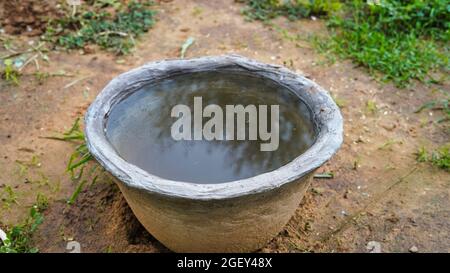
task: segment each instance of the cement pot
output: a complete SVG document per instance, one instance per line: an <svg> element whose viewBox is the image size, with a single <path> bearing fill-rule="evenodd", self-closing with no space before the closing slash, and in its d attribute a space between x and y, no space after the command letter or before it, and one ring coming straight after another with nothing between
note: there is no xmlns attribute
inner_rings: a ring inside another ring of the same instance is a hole
<svg viewBox="0 0 450 273"><path fill-rule="evenodd" d="M282 67L260 63L237 55L227 55L184 60L168 60L150 63L121 75L112 80L98 96L89 109L85 118L87 144L90 151L102 166L117 178L117 184L137 218L152 235L171 250L178 252L247 252L256 250L262 247L281 231L294 213L310 183L313 171L326 162L339 148L342 142L343 122L339 109L325 90L313 82ZM213 184L199 184L165 179L147 172L123 159L108 140L105 131L105 125L112 109L121 101L142 87L176 75L208 71L219 71L225 73L242 73L270 80L285 87L298 96L308 106L316 128L317 134L314 144L301 154L288 163L274 170L251 177L230 182Z"/></svg>

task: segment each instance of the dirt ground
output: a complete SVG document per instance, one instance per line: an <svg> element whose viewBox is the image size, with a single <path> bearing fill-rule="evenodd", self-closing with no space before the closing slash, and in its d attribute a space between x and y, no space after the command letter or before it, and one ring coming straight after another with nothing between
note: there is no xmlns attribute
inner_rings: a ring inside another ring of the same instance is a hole
<svg viewBox="0 0 450 273"><path fill-rule="evenodd" d="M370 77L364 69L356 67L349 61L327 62L325 56L318 54L306 41L292 41L280 32L259 22L247 22L240 12L242 6L232 1L163 1L158 6L158 23L138 41L136 52L121 58L99 50L89 54L57 51L49 53L49 63L40 62L40 69L49 73L64 70L67 75L50 77L40 82L32 75L23 75L18 86L0 82L0 191L9 185L17 193L17 203L0 207L0 221L5 225L12 225L24 218L38 192L49 198L49 207L44 213L45 220L34 236L34 241L41 252L66 252L67 241L80 242L82 252L164 252L168 250L152 237L137 221L110 176L104 172L93 186L83 190L75 204L69 207L65 202L76 188L65 169L75 144L42 138L69 129L76 117L81 116L98 93L114 76L150 61L178 57L180 47L188 37L195 37L195 44L187 50L187 57L235 53L264 62L285 65L315 81L333 94L340 102L345 123L345 138L341 150L317 172L333 171L334 179L315 179L295 214L282 232L260 251L266 252L370 252L367 246L370 241L380 242L382 252L407 252L414 246L421 252L450 252L450 174L425 163L417 163L414 154L422 144L430 150L449 141L448 128L435 123L437 113L428 111L414 113L422 104L438 96L437 88L449 90L448 86L427 86L417 83L410 89L397 89L392 85L378 82ZM298 33L305 38L310 34L327 34L323 21L304 20L293 22L280 18L273 22L290 33ZM377 110L372 112L367 109L367 101L376 102ZM22 36L16 36L25 46L33 38ZM32 73L37 68L29 64L23 72Z"/></svg>
<svg viewBox="0 0 450 273"><path fill-rule="evenodd" d="M46 23L50 18L54 18L58 16L57 8L55 8L56 4L55 0L40 1L26 0L11 0L9 1L3 1L0 5L0 22L4 27L4 31L9 34L20 34L22 33L28 36L34 36L42 34L46 28Z"/></svg>

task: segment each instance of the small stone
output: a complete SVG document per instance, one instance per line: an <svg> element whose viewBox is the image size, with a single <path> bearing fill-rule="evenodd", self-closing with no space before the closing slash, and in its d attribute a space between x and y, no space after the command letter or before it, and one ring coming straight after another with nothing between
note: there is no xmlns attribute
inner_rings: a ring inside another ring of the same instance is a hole
<svg viewBox="0 0 450 273"><path fill-rule="evenodd" d="M7 240L7 236L5 232L1 229L0 230L0 240L4 242L5 241Z"/></svg>
<svg viewBox="0 0 450 273"><path fill-rule="evenodd" d="M413 253L417 253L418 252L418 248L416 246L412 246L409 250L409 252Z"/></svg>
<svg viewBox="0 0 450 273"><path fill-rule="evenodd" d="M349 194L352 192L350 190L346 190L343 196L345 198L343 199L348 199L349 198Z"/></svg>
<svg viewBox="0 0 450 273"><path fill-rule="evenodd" d="M369 253L381 253L381 243L380 243L376 241L371 241L367 243L366 249L369 250Z"/></svg>

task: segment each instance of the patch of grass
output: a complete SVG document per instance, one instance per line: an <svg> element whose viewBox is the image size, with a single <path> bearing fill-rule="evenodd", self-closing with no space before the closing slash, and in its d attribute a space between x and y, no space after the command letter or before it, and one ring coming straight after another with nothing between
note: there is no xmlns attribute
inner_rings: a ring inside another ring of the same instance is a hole
<svg viewBox="0 0 450 273"><path fill-rule="evenodd" d="M16 159L17 169L17 173L20 177L24 177L27 173L28 171L28 167L24 164L20 162L22 161L17 161Z"/></svg>
<svg viewBox="0 0 450 273"><path fill-rule="evenodd" d="M369 24L377 30L382 31L388 35L394 35L399 32L406 33L414 33L418 36L425 37L429 37L435 40L448 41L450 33L449 30L449 21L450 17L449 10L449 4L447 0L385 0L369 1L353 0L348 7L357 11L353 13L353 18Z"/></svg>
<svg viewBox="0 0 450 273"><path fill-rule="evenodd" d="M382 81L392 81L399 87L405 87L414 79L428 83L439 83L442 79L436 79L432 72L448 70L448 45L444 44L449 41L450 18L447 5L447 1L443 0L419 1L420 0L407 1L381 0L368 3L360 0L355 0L347 4L345 15L333 16L328 20L328 25L331 31L331 37L315 40L315 45L320 51L334 54L342 58L349 58L356 64L367 68L372 75L381 76Z"/></svg>
<svg viewBox="0 0 450 273"><path fill-rule="evenodd" d="M341 8L341 2L337 0L296 0L292 1L276 0L248 0L239 2L244 2L248 6L241 12L250 20L257 20L266 21L281 16L285 16L292 20L309 17L310 16L324 16Z"/></svg>
<svg viewBox="0 0 450 273"><path fill-rule="evenodd" d="M358 156L354 161L353 159L352 168L353 170L357 170L361 165L361 161L362 161L360 156Z"/></svg>
<svg viewBox="0 0 450 273"><path fill-rule="evenodd" d="M37 72L34 73L34 75L39 84L41 84L47 79L51 76L50 75L49 73L37 71Z"/></svg>
<svg viewBox="0 0 450 273"><path fill-rule="evenodd" d="M424 104L418 109L414 113L418 113L426 109L431 110L439 110L443 112L444 116L438 120L436 121L439 123L446 121L450 121L450 115L449 98L444 98L446 99L442 99L430 101Z"/></svg>
<svg viewBox="0 0 450 273"><path fill-rule="evenodd" d="M47 79L51 77L73 77L74 75L66 73L64 70L58 70L60 71L49 73L51 72L45 72L37 71L33 73L34 76L38 83L39 84L43 84L43 82Z"/></svg>
<svg viewBox="0 0 450 273"><path fill-rule="evenodd" d="M380 150L387 150L392 151L393 149L393 145L396 144L402 144L404 143L400 140L392 139L390 139L384 143L379 147L377 148Z"/></svg>
<svg viewBox="0 0 450 273"><path fill-rule="evenodd" d="M333 93L331 93L331 96L334 101L338 107L339 106L341 108L345 107L347 103L346 100L343 99L339 97Z"/></svg>
<svg viewBox="0 0 450 273"><path fill-rule="evenodd" d="M69 198L67 202L71 206L76 200L79 194L83 189L87 183L87 179L84 179L84 171L88 164L90 162L94 159L87 147L84 134L80 126L80 118L77 118L71 128L59 136L46 137L46 138L64 141L73 141L78 144L75 148L74 152L71 155L67 167L67 171L70 173L71 179L77 183L75 190ZM88 173L88 177L92 177L91 186L95 183L98 177L98 164L94 164L90 166Z"/></svg>
<svg viewBox="0 0 450 273"><path fill-rule="evenodd" d="M247 6L242 13L250 20L260 20L266 22L278 16L285 16L291 20L313 16L326 18L330 33L327 37L313 37L312 42L319 52L325 53L329 59L334 61L336 57L351 59L356 64L366 68L370 74L384 81L392 81L397 87L405 87L410 84L411 80L416 80L427 83L439 83L444 80L448 69L449 50L448 43L450 36L450 16L448 0L374 0L370 1L358 0L339 1L325 0L318 1L310 0L292 0L288 1L274 0L249 0L243 1Z"/></svg>
<svg viewBox="0 0 450 273"><path fill-rule="evenodd" d="M104 253L113 253L113 249L111 245L109 245L104 251Z"/></svg>
<svg viewBox="0 0 450 273"><path fill-rule="evenodd" d="M95 0L94 2L93 0L95 6L100 7L112 7L116 9L120 9L118 8L122 7L122 2L121 4L120 0Z"/></svg>
<svg viewBox="0 0 450 273"><path fill-rule="evenodd" d="M80 7L84 9L76 13L50 22L45 33L44 38L65 48L70 49L84 48L86 45L95 44L104 49L112 51L118 55L129 53L135 46L135 39L152 27L155 21L155 11L151 9L151 1L130 1L126 6L111 0L109 1L93 1L97 4L92 4L86 3ZM114 13L105 12L100 8L106 5L114 7Z"/></svg>
<svg viewBox="0 0 450 273"><path fill-rule="evenodd" d="M378 111L378 107L375 101L371 100L369 100L366 102L366 106L365 109L366 113L374 114Z"/></svg>
<svg viewBox="0 0 450 273"><path fill-rule="evenodd" d="M63 133L59 136L55 136L47 137L45 138L66 141L75 141L78 145L75 150L71 155L67 166L67 170L71 175L72 179L78 179L82 176L84 169L85 164L92 160L93 158L88 149L85 140L84 132L81 130L80 123L80 118L77 118L73 124L70 129ZM78 171L78 173L75 172Z"/></svg>
<svg viewBox="0 0 450 273"><path fill-rule="evenodd" d="M11 186L7 185L8 186L5 186L0 196L3 204L3 208L5 209L9 209L10 208L12 204L19 204L17 200L17 195L16 193Z"/></svg>
<svg viewBox="0 0 450 273"><path fill-rule="evenodd" d="M41 163L38 155L33 155L31 159L26 161L18 160L16 160L17 168L17 175L20 177L25 177L28 172L30 168L39 168L41 167Z"/></svg>
<svg viewBox="0 0 450 273"><path fill-rule="evenodd" d="M41 165L40 159L38 155L33 155L31 159L27 161L16 160L17 165L18 164L26 167L39 168Z"/></svg>
<svg viewBox="0 0 450 273"><path fill-rule="evenodd" d="M450 171L450 144L446 144L435 150L430 153L424 148L426 147L421 147L416 154L416 160L419 162L428 162L437 167L442 169L446 171Z"/></svg>
<svg viewBox="0 0 450 273"><path fill-rule="evenodd" d="M38 193L36 197L36 206L39 211L42 211L47 209L49 204L48 197L45 195L41 193Z"/></svg>
<svg viewBox="0 0 450 273"><path fill-rule="evenodd" d="M428 153L424 146L420 147L418 151L416 153L416 160L419 162L424 162L428 161Z"/></svg>
<svg viewBox="0 0 450 273"><path fill-rule="evenodd" d="M437 151L432 152L431 159L431 163L436 166L447 171L450 171L450 145L446 145L436 150Z"/></svg>
<svg viewBox="0 0 450 273"><path fill-rule="evenodd" d="M202 14L203 13L203 9L199 7L194 7L193 12L192 10L192 15L196 17Z"/></svg>
<svg viewBox="0 0 450 273"><path fill-rule="evenodd" d="M86 143L83 143L76 147L76 148L74 152L71 156L68 163L67 169L70 173L72 178L74 178L78 179L82 177L85 163L86 165L90 160L94 159L93 158L88 149ZM75 175L75 171L78 169L79 170L78 175Z"/></svg>
<svg viewBox="0 0 450 273"><path fill-rule="evenodd" d="M68 201L66 202L70 205L74 204L77 198L84 186L87 182L87 180L82 180L77 186L75 190L72 194Z"/></svg>
<svg viewBox="0 0 450 273"><path fill-rule="evenodd" d="M21 75L19 71L14 67L12 59L7 59L3 61L3 64L4 66L2 70L0 70L0 76L7 82L17 85L19 84L19 80Z"/></svg>
<svg viewBox="0 0 450 273"><path fill-rule="evenodd" d="M295 43L296 47L308 48L312 48L310 46L304 43L304 42L308 40L298 34L294 34L290 33L287 29L281 27L271 22L266 22L267 26L268 25L278 32L282 37L284 39L291 42Z"/></svg>
<svg viewBox="0 0 450 273"><path fill-rule="evenodd" d="M2 243L0 240L0 253L35 253L39 251L38 249L32 246L31 238L33 234L36 230L38 226L42 223L44 219L37 206L36 205L31 208L28 216L24 222L18 225L9 228L6 232L7 239Z"/></svg>

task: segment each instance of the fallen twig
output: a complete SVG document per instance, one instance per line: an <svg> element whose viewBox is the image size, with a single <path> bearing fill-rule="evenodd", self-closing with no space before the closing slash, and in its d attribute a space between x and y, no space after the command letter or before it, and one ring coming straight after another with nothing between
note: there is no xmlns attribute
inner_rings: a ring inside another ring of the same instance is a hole
<svg viewBox="0 0 450 273"><path fill-rule="evenodd" d="M101 32L97 34L98 36L111 35L111 34L114 35L118 35L124 37L128 36L128 34L123 32L113 31L103 31L105 32Z"/></svg>
<svg viewBox="0 0 450 273"><path fill-rule="evenodd" d="M196 40L192 37L189 37L183 44L181 48L181 50L180 57L183 58L185 57L185 54L187 50L195 41Z"/></svg>
<svg viewBox="0 0 450 273"><path fill-rule="evenodd" d="M70 87L71 87L79 82L84 80L90 77L91 76L87 76L80 78L73 81L64 86L63 88L66 89Z"/></svg>
<svg viewBox="0 0 450 273"><path fill-rule="evenodd" d="M37 58L39 54L35 54L35 55L28 59L18 70L20 72L31 62L35 60L37 59L35 58Z"/></svg>
<svg viewBox="0 0 450 273"><path fill-rule="evenodd" d="M334 178L334 174L331 172L324 172L326 173L316 174L312 177L314 178L323 179L330 179Z"/></svg>
<svg viewBox="0 0 450 273"><path fill-rule="evenodd" d="M32 47L24 51L20 51L11 53L6 55L1 56L0 59L6 59L10 58L24 54L33 52L37 51L40 52L40 48L46 43L40 43L38 46L34 47Z"/></svg>

